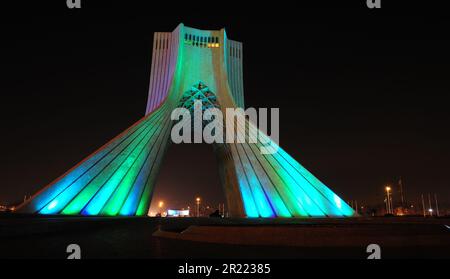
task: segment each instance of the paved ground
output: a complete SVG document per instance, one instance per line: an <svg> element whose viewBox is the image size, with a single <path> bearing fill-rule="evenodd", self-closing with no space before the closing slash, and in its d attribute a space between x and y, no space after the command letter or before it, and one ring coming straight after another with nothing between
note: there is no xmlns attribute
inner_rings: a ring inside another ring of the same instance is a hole
<svg viewBox="0 0 450 279"><path fill-rule="evenodd" d="M283 220L187 218L118 218L40 217L0 215L0 258L67 258L66 246L75 243L81 247L83 258L362 258L367 258L366 246L371 243L381 244L383 258L450 258L450 229L444 226L450 224L450 219L396 218L352 219L287 219Z"/></svg>

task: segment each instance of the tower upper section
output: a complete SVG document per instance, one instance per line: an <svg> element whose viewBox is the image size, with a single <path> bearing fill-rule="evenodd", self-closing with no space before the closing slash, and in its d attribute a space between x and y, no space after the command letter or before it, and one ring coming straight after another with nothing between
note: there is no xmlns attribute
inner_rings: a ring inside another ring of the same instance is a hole
<svg viewBox="0 0 450 279"><path fill-rule="evenodd" d="M179 98L182 93L193 84L201 81L211 88L214 92L218 92L218 98L227 107L231 106L244 107L243 78L242 57L243 59L242 43L228 39L226 35L225 29L215 30L202 30L189 27L179 24L173 32L156 32L154 36L152 61L149 94L146 113L152 112L167 98Z"/></svg>

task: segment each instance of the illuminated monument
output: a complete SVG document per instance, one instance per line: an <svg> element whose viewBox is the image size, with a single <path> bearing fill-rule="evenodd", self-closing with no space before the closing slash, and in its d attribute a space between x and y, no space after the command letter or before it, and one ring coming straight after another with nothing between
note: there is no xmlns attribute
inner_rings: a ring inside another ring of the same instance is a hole
<svg viewBox="0 0 450 279"><path fill-rule="evenodd" d="M225 30L209 31L190 28L181 24L172 32L157 32L154 37L150 83L146 114L143 118L43 189L22 205L17 211L25 213L87 215L147 215L156 180L165 152L171 141L171 128L173 123L170 116L173 109L180 106L191 108L193 100L201 100L204 106L218 107L223 111L227 108L244 107L242 54L242 43L227 38ZM259 149L264 143L259 141L255 143L232 143L214 144L214 151L218 158L221 182L225 192L230 215L234 217L341 217L354 216L354 212L346 203L282 149L273 154L262 154ZM247 133L259 133L258 128L244 119Z"/></svg>

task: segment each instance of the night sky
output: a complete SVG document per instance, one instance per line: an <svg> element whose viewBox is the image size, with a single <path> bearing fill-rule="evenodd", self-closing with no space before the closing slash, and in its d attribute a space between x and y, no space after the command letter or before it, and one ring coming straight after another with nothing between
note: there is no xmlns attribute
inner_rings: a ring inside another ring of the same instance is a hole
<svg viewBox="0 0 450 279"><path fill-rule="evenodd" d="M144 115L150 74L152 40L154 31L171 31L181 22L190 27L205 29L219 29L225 26L228 37L244 43L244 86L246 107L280 107L280 145L296 159L345 200L357 200L363 204L378 204L383 202L383 185L394 185L394 202L398 197L396 182L402 177L407 199L417 204L420 193L437 193L442 204L450 202L449 159L450 154L449 107L450 81L450 56L449 19L430 9L412 10L384 5L381 10L368 10L363 0L351 2L354 9L321 7L263 6L241 9L234 1L218 9L211 4L192 4L178 7L132 6L125 1L84 1L82 10L67 10L64 0L57 4L35 4L1 8L0 68L1 118L0 204L17 202L49 183ZM224 200L212 147L205 145L172 145L165 160L155 192L154 201L162 199L171 207L183 207L200 195L207 204L216 205Z"/></svg>

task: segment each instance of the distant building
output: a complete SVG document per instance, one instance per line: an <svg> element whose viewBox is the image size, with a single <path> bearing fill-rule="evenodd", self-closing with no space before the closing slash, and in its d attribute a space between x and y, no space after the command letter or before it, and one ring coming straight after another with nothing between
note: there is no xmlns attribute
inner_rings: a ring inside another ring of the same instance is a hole
<svg viewBox="0 0 450 279"><path fill-rule="evenodd" d="M185 209L178 210L180 209L168 209L167 212L167 217L189 217L189 209L183 210Z"/></svg>

